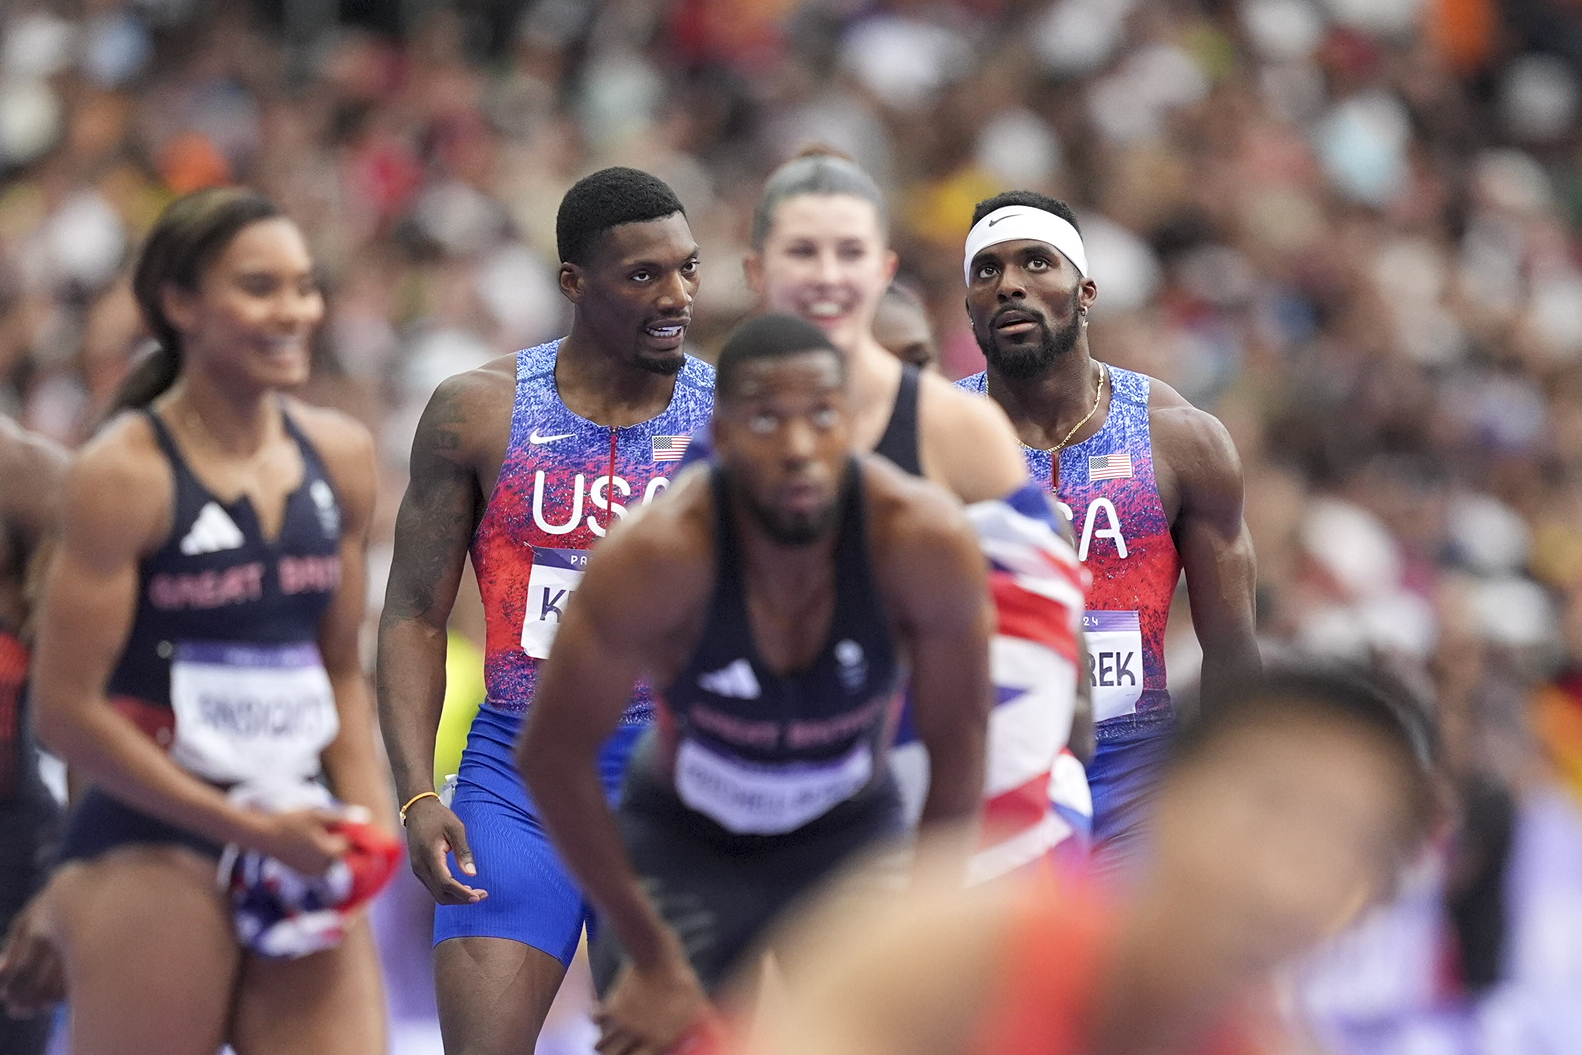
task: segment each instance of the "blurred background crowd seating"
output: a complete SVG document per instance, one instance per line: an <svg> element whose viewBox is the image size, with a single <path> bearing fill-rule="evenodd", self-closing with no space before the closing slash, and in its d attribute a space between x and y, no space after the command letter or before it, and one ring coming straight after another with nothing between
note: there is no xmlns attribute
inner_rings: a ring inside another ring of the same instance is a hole
<svg viewBox="0 0 1582 1055"><path fill-rule="evenodd" d="M633 164L666 178L685 202L704 257L691 349L704 356L752 303L740 273L750 210L766 172L810 141L849 152L889 191L903 277L924 295L952 377L982 368L963 314L959 251L974 202L1011 186L1050 191L1078 208L1099 293L1090 334L1097 357L1163 378L1230 426L1245 462L1248 518L1258 550L1259 625L1267 645L1380 657L1435 692L1453 761L1514 784L1582 781L1582 3L1569 0L462 0L10 0L0 35L0 409L71 444L86 436L142 337L123 265L159 208L174 194L217 182L250 182L277 200L310 232L330 300L311 399L343 407L374 428L383 456L378 550L385 553L417 412L442 376L562 333L569 317L557 291L553 219L561 195L579 175L606 164ZM1173 669L1190 672L1195 645L1184 605L1173 625Z"/></svg>

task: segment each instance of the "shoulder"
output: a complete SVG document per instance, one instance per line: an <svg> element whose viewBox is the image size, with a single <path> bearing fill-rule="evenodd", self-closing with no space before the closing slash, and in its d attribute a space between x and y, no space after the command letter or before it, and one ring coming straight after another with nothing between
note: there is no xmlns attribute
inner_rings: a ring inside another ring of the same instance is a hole
<svg viewBox="0 0 1582 1055"><path fill-rule="evenodd" d="M961 501L940 485L904 472L882 457L869 454L859 457L871 530L882 540L881 559L898 557L909 563L968 547L976 554L975 537Z"/></svg>
<svg viewBox="0 0 1582 1055"><path fill-rule="evenodd" d="M716 374L715 367L706 361L687 353L683 367L677 377L678 388L682 386L712 392L715 386Z"/></svg>
<svg viewBox="0 0 1582 1055"><path fill-rule="evenodd" d="M351 416L341 411L310 404L294 399L287 399L285 407L286 411L317 453L337 490L343 497L364 498L370 502L374 491L376 466L374 441L367 427Z"/></svg>
<svg viewBox="0 0 1582 1055"><path fill-rule="evenodd" d="M1177 472L1217 468L1240 473L1240 458L1229 432L1219 418L1191 404L1171 386L1157 379L1149 378L1149 419L1156 459L1163 459Z"/></svg>
<svg viewBox="0 0 1582 1055"><path fill-rule="evenodd" d="M660 499L633 508L594 549L583 588L601 584L620 593L606 595L611 604L602 605L602 615L623 619L629 615L655 625L655 612L678 612L712 584L714 552L714 502L707 463L698 463L683 470ZM657 609L649 600L663 600Z"/></svg>
<svg viewBox="0 0 1582 1055"><path fill-rule="evenodd" d="M62 511L66 535L84 538L90 545L123 551L133 543L137 552L151 552L169 531L174 490L174 473L145 414L125 411L107 422L79 451L66 474Z"/></svg>
<svg viewBox="0 0 1582 1055"><path fill-rule="evenodd" d="M953 382L956 388L971 395L983 396L987 394L987 371L981 371Z"/></svg>
<svg viewBox="0 0 1582 1055"><path fill-rule="evenodd" d="M413 450L425 449L440 453L448 459L479 463L490 460L498 461L509 440L516 391L518 352L498 357L478 367L448 377L437 386L420 418ZM550 348L547 371L553 373L553 346L540 346ZM527 355L537 353L542 349L532 349Z"/></svg>
<svg viewBox="0 0 1582 1055"><path fill-rule="evenodd" d="M961 500L969 502L1004 496L1027 480L1027 469L1021 446L1010 421L997 402L968 392L937 375L927 371L920 377L920 442L924 452L924 467L929 476L949 487Z"/></svg>
<svg viewBox="0 0 1582 1055"><path fill-rule="evenodd" d="M70 457L65 448L44 436L28 431L9 418L0 416L0 477L6 484L0 491L0 515L12 519L27 531L43 531L53 516Z"/></svg>

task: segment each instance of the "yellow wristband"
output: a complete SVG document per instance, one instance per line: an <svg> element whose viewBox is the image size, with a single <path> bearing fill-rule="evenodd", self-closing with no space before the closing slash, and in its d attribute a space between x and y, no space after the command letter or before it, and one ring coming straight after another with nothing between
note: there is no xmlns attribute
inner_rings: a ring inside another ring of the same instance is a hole
<svg viewBox="0 0 1582 1055"><path fill-rule="evenodd" d="M424 791L412 797L406 804L402 806L399 812L400 823L405 826L409 809L417 802L427 797L441 798L436 791Z"/></svg>

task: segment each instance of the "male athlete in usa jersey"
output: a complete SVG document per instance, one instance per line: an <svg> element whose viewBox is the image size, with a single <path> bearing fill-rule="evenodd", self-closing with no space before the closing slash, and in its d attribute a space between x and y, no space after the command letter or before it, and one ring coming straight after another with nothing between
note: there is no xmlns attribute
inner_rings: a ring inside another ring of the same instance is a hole
<svg viewBox="0 0 1582 1055"><path fill-rule="evenodd" d="M584 901L549 845L510 756L518 728L532 705L538 674L589 551L626 512L663 492L691 433L705 424L712 409L713 370L681 351L697 283L698 251L680 203L661 181L634 169L595 172L572 188L562 203L557 224L563 293L574 306L568 337L502 358L443 382L423 415L414 440L410 483L397 522L394 559L380 631L379 696L382 724L404 814L413 869L436 899L435 965L441 1028L447 1052L529 1054L588 917ZM487 616L486 701L472 724L450 807L433 794L432 760L443 695L446 624L469 552ZM600 760L606 791L613 795L627 753L652 709L648 689L635 692Z"/></svg>
<svg viewBox="0 0 1582 1055"><path fill-rule="evenodd" d="M1163 645L1166 621L1180 573L1186 576L1193 623L1203 650L1203 698L1214 699L1229 682L1260 667L1254 632L1254 553L1242 513L1243 483L1239 458L1223 425L1156 379L1094 361L1088 349L1087 313L1097 294L1073 214L1065 202L1020 190L978 204L964 254L967 311L989 369L957 384L993 398L1005 409L1023 444L1032 477L1054 492L1071 519L1079 557L1093 577L1083 622L1098 747L1087 772L1093 796L1094 846L1101 868L1120 863L1140 848L1146 804L1177 721L1166 682Z"/></svg>

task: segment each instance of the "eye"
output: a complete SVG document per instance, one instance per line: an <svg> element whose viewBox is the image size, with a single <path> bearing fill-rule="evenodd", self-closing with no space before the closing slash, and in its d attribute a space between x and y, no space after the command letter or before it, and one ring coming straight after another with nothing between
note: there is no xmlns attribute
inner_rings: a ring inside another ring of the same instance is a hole
<svg viewBox="0 0 1582 1055"><path fill-rule="evenodd" d="M276 279L267 275L253 274L251 275L243 275L238 281L238 287L249 296L262 297L268 296L273 293L277 285Z"/></svg>
<svg viewBox="0 0 1582 1055"><path fill-rule="evenodd" d="M838 411L833 406L824 406L814 411L810 418L813 424L818 430L827 430L833 427L838 421Z"/></svg>
<svg viewBox="0 0 1582 1055"><path fill-rule="evenodd" d="M698 271L700 264L698 258L692 258L682 265L681 272L683 275L690 276L694 274Z"/></svg>
<svg viewBox="0 0 1582 1055"><path fill-rule="evenodd" d="M862 259L867 255L867 247L859 243L844 243L839 250L839 257L843 260L850 261Z"/></svg>
<svg viewBox="0 0 1582 1055"><path fill-rule="evenodd" d="M977 280L985 280L993 277L997 272L997 266L992 263L982 263L974 270L974 278Z"/></svg>
<svg viewBox="0 0 1582 1055"><path fill-rule="evenodd" d="M779 425L778 417L766 411L760 411L750 415L746 422L748 430L755 435L768 435L773 433Z"/></svg>
<svg viewBox="0 0 1582 1055"><path fill-rule="evenodd" d="M1028 270L1038 272L1049 270L1053 267L1052 262L1044 257L1032 257L1027 264Z"/></svg>
<svg viewBox="0 0 1582 1055"><path fill-rule="evenodd" d="M629 277L631 281L639 283L645 283L651 280L653 276L653 272L645 268L636 270L630 273Z"/></svg>

